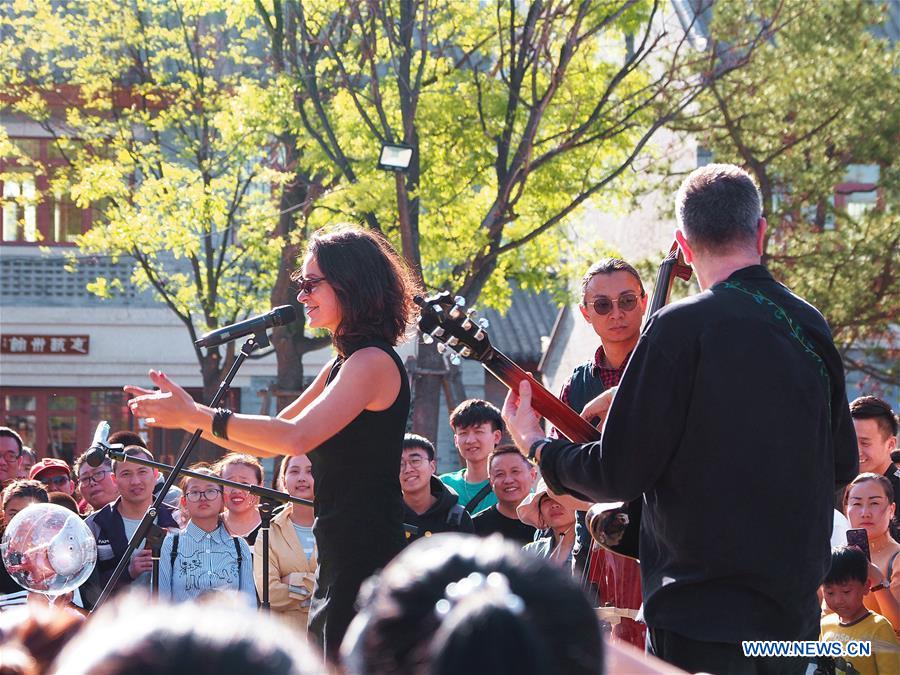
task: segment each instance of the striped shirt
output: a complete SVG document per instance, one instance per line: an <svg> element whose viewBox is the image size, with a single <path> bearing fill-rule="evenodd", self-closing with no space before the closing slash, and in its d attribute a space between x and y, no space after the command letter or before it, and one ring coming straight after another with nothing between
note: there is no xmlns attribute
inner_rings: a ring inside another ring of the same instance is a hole
<svg viewBox="0 0 900 675"><path fill-rule="evenodd" d="M239 591L255 608L256 600L251 552L244 538L230 536L220 520L218 529L207 533L192 522L184 529L180 531L177 551L173 566L172 553L174 534L168 534L161 548L159 581L160 597L177 602L194 599L210 591L228 590ZM239 565L235 542L240 546L241 560Z"/></svg>

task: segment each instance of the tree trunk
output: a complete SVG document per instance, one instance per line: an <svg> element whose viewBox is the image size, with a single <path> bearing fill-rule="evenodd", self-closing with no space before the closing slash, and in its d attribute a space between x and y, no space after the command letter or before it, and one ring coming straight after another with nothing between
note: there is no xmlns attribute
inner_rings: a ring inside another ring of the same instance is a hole
<svg viewBox="0 0 900 675"><path fill-rule="evenodd" d="M413 380L414 401L412 421L413 432L423 436L433 442L436 441L439 425L443 421L438 419L438 414L440 398L443 392L443 385L446 375L446 368L442 355L437 352L435 343L429 344L419 343L418 352Z"/></svg>

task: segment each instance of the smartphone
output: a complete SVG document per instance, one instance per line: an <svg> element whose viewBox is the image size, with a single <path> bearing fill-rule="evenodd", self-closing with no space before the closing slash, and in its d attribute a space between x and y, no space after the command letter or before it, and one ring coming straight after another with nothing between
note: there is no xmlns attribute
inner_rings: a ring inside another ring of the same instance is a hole
<svg viewBox="0 0 900 675"><path fill-rule="evenodd" d="M858 528L854 529L848 529L846 534L848 546L855 546L862 550L866 556L867 560L871 562L871 558L867 531L863 528Z"/></svg>

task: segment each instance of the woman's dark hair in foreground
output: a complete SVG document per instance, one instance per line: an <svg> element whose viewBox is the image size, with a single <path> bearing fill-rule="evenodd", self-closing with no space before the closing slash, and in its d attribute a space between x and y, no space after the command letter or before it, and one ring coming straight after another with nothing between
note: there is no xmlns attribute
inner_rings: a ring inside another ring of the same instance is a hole
<svg viewBox="0 0 900 675"><path fill-rule="evenodd" d="M330 672L321 655L300 636L267 615L248 610L245 603L218 595L206 601L176 605L150 602L146 596L136 593L110 603L91 618L79 635L68 644L54 664L53 672L62 675L239 675L247 673L271 675L308 675Z"/></svg>
<svg viewBox="0 0 900 675"><path fill-rule="evenodd" d="M380 576L369 581L362 592L364 607L351 626L343 646L347 672L363 675L382 673L451 675L457 673L522 675L554 672L589 675L602 672L603 644L596 615L580 588L570 578L541 559L526 555L496 535L486 540L469 535L443 534L416 541L387 566Z"/></svg>
<svg viewBox="0 0 900 675"><path fill-rule="evenodd" d="M313 255L324 277L334 290L342 308L343 318L333 336L334 345L341 354L349 353L355 344L370 339L381 339L392 345L396 345L407 329L416 311L412 298L419 288L404 260L382 235L357 227L344 227L324 233L316 233L308 243L307 252Z"/></svg>

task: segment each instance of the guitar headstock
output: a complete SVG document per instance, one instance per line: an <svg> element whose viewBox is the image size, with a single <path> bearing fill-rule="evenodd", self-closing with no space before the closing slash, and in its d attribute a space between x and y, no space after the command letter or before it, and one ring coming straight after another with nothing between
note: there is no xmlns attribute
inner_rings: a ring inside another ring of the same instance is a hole
<svg viewBox="0 0 900 675"><path fill-rule="evenodd" d="M489 323L485 318L477 319L473 309L465 310L465 299L460 296L452 297L449 292L443 291L426 298L417 295L413 300L421 309L418 325L422 333L423 342L429 343L436 340L438 351L451 353L450 360L457 366L462 358L469 358L484 361L493 349L487 334Z"/></svg>

